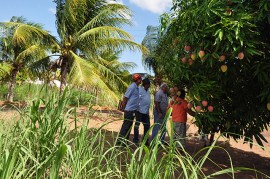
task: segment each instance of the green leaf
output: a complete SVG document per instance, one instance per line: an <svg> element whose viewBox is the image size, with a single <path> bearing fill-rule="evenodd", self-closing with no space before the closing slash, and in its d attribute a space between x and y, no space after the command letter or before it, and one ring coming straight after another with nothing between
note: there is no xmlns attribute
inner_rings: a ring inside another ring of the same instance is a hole
<svg viewBox="0 0 270 179"><path fill-rule="evenodd" d="M53 163L51 170L50 171L50 178L54 178L55 179L59 178L59 172L61 165L63 159L67 152L67 148L68 149L66 145L64 144L62 145L61 145L56 153L54 161L54 165Z"/></svg>
<svg viewBox="0 0 270 179"><path fill-rule="evenodd" d="M219 33L219 38L221 42L223 38L223 32L222 29Z"/></svg>

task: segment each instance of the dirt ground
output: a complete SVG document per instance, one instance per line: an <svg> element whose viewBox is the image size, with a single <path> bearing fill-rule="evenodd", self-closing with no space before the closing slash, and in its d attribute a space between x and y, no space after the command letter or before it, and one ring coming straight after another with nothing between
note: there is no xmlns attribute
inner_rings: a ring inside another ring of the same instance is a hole
<svg viewBox="0 0 270 179"><path fill-rule="evenodd" d="M253 148L250 148L249 144L243 144L242 140L237 141L232 140L228 140L222 137L218 139L217 145L225 149L230 155L232 159L234 167L245 167L255 169L264 173L270 176L270 143L264 143L265 149L264 151L261 147L254 145ZM91 115L88 125L91 128L98 128L105 124L103 127L105 130L113 132L117 135L121 127L122 123L121 119L123 114L118 111L108 107L104 107L94 106L94 114ZM191 156L203 148L204 143L199 140L197 127L191 123L192 119L190 117L188 124L187 136L188 136L187 140L186 149ZM211 159L222 168L230 167L230 161L228 156L224 150L219 149L215 149L211 152L210 157ZM5 120L10 119L18 119L19 113L13 109L5 108L0 111L0 118ZM88 115L89 111L87 107L81 107L77 109L77 113L80 119L77 123L82 123L83 119L89 119ZM212 172L220 170L210 162L206 162L205 166L203 167L203 171L207 174L214 173ZM251 172L246 172L242 173L236 173L235 178L249 179L256 178L256 174ZM261 134L270 142L270 131L265 131ZM69 121L71 128L75 127L72 117ZM140 127L140 134L144 133L142 124ZM217 178L231 178L228 176L223 176ZM130 138L131 140L133 137L133 130L132 130ZM257 178L265 178L258 175ZM215 139L220 135L216 134ZM153 124L153 119L151 119L151 124ZM5 104L1 103L0 102L0 106Z"/></svg>
<svg viewBox="0 0 270 179"><path fill-rule="evenodd" d="M229 140L222 137L220 137L217 143L217 145L225 149L229 154L232 159L234 167L243 167L255 169L264 173L270 175L270 143L263 143L266 149L264 150L255 143L251 149L249 144L243 144L243 140L235 141L232 139ZM89 122L89 128L98 128L105 124L107 124L102 128L110 131L115 132L117 134L120 130L122 123L121 119L123 115L122 113L116 110L106 107L97 107L97 106L93 108L97 110L96 111L93 118ZM189 118L187 134L188 138L187 140L186 149L190 155L193 155L201 149L203 148L204 142L199 141L198 132L198 128L191 122L193 118ZM210 157L211 159L222 168L230 167L230 161L228 155L225 151L215 149L211 152ZM211 162L207 162L203 168L204 172L209 174L219 170L218 168L214 166ZM236 178L249 179L256 178L256 174L251 172L246 172L244 173L236 173ZM265 131L261 134L270 142L270 131ZM81 118L83 118L83 114L87 113L87 108L80 108L77 112L81 114ZM141 123L140 128L140 134L143 134L143 127ZM132 140L133 136L133 130L132 128L130 139ZM221 176L220 178L231 178L228 176ZM216 138L220 136L220 134L216 134L215 137ZM153 116L151 119L151 124L153 124ZM257 178L265 178L258 175Z"/></svg>

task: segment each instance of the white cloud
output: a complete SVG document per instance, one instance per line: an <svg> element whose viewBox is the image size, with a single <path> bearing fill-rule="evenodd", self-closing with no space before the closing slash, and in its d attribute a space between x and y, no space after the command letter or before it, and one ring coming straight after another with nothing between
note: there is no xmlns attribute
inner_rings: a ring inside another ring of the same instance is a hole
<svg viewBox="0 0 270 179"><path fill-rule="evenodd" d="M132 3L143 9L150 11L157 14L161 14L166 11L166 10L172 6L172 0L128 0Z"/></svg>
<svg viewBox="0 0 270 179"><path fill-rule="evenodd" d="M50 9L49 7L49 12L53 13L51 14L56 14L56 9L51 7Z"/></svg>
<svg viewBox="0 0 270 179"><path fill-rule="evenodd" d="M124 0L117 0L118 3L123 4L124 4L123 1Z"/></svg>
<svg viewBox="0 0 270 179"><path fill-rule="evenodd" d="M108 3L113 3L124 4L123 1L124 0L107 0Z"/></svg>

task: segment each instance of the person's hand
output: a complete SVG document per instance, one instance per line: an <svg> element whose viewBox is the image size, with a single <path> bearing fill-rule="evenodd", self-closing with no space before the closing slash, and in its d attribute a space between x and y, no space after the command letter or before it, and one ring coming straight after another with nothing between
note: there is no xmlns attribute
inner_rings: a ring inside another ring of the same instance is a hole
<svg viewBox="0 0 270 179"><path fill-rule="evenodd" d="M158 115L159 119L161 119L163 115L161 114L163 113L159 113Z"/></svg>

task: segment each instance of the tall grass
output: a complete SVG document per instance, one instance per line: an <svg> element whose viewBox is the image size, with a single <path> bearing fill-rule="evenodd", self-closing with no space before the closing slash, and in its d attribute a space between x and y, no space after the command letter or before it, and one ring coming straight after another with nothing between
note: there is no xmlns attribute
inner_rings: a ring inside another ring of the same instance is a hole
<svg viewBox="0 0 270 179"><path fill-rule="evenodd" d="M234 168L229 154L228 158L231 162L231 166L227 169L222 169L207 176L202 169L206 161L209 160L209 155L214 148L214 144L206 149L206 154L202 155L196 154L201 157L191 156L182 148L177 148L176 142L171 138L168 146L166 146L157 139L148 147L144 145L145 141L138 147L131 146L124 148L119 148L114 145L116 135L112 132L104 130L105 123L102 127L95 129L89 129L88 124L91 120L91 112L80 124L76 114L76 108L69 108L68 105L72 97L72 92L66 90L60 98L55 92L46 91L41 95L36 97L28 107L20 111L20 119L13 123L8 123L5 120L0 126L0 179L19 178L99 178L125 178L129 179L140 178L144 179L165 178L209 178L224 175L233 178L236 171L253 170L244 168ZM70 122L75 123L75 128L70 128Z"/></svg>
<svg viewBox="0 0 270 179"><path fill-rule="evenodd" d="M59 93L59 89L55 86L51 86L46 84L36 84L26 83L26 82L22 84L17 84L14 90L14 101L23 101L25 102L32 101L34 98L39 97L43 99L46 97L47 93L46 91L49 90L53 93L57 94ZM91 91L86 91L75 88L74 89L70 89L70 93L73 95L69 95L69 100L68 104L72 106L75 106L79 104L82 105L86 105L90 103L94 103L98 105L102 105L104 103L104 99L103 97L97 98L95 93ZM8 92L8 84L6 83L0 83L0 101L4 101L6 100L6 96Z"/></svg>

